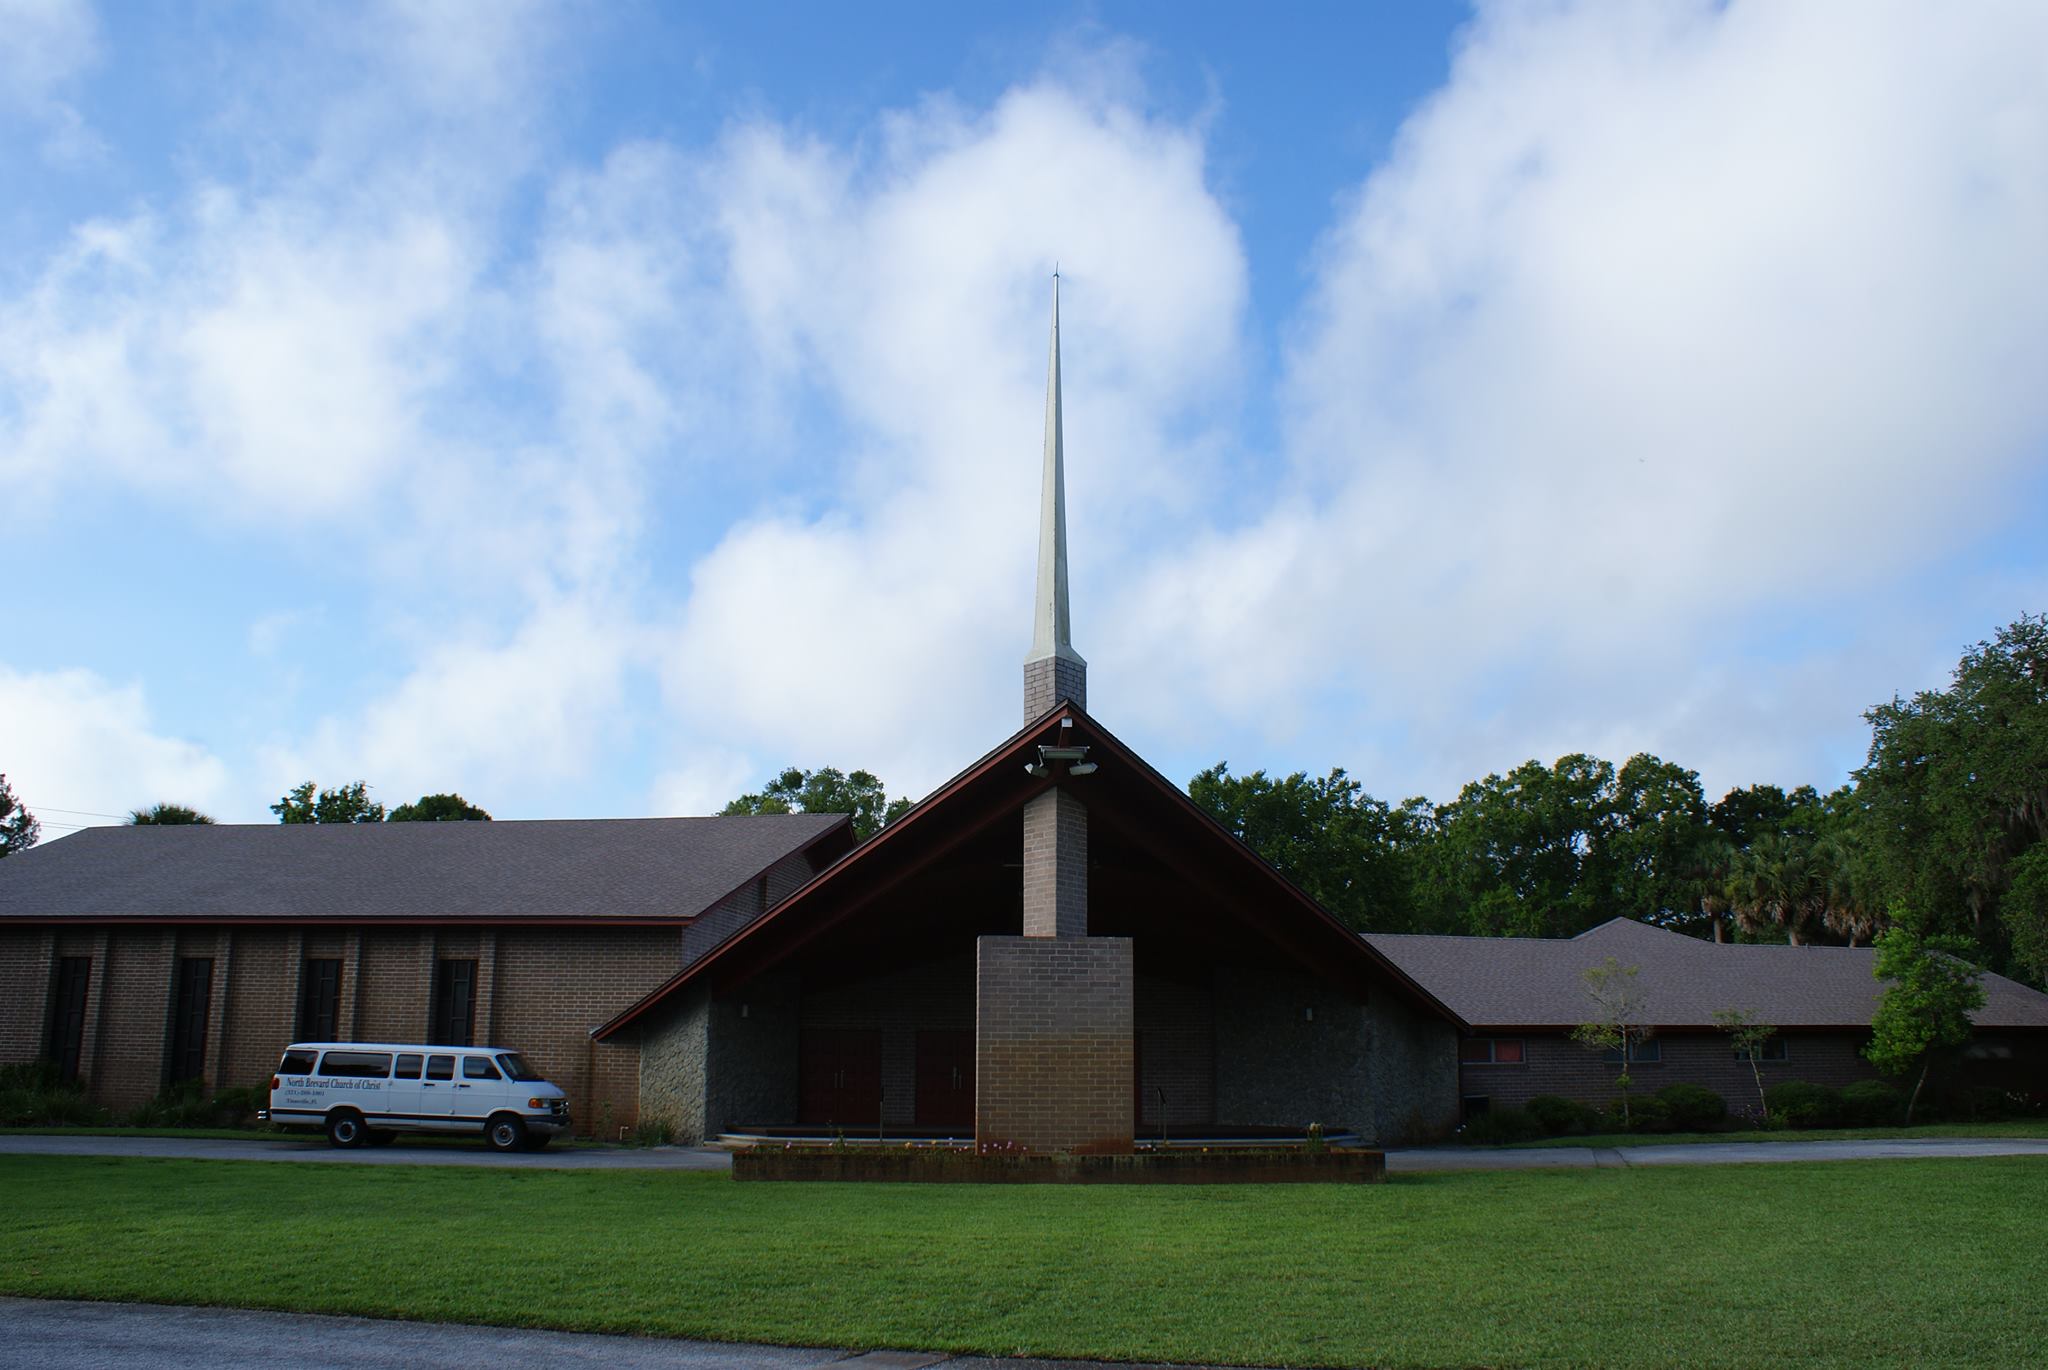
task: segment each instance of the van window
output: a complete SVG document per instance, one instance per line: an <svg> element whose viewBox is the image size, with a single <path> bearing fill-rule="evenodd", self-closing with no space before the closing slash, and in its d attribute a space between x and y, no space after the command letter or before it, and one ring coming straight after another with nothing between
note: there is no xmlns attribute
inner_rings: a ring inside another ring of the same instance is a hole
<svg viewBox="0 0 2048 1370"><path fill-rule="evenodd" d="M421 1076L423 1057L419 1054L406 1053L397 1056L393 1078L409 1080L418 1080Z"/></svg>
<svg viewBox="0 0 2048 1370"><path fill-rule="evenodd" d="M495 1058L509 1080L521 1082L536 1082L543 1081L544 1077L530 1066L519 1053L502 1053Z"/></svg>
<svg viewBox="0 0 2048 1370"><path fill-rule="evenodd" d="M383 1078L389 1075L392 1059L389 1053L342 1051L329 1051L323 1054L318 1073L322 1076L368 1078Z"/></svg>
<svg viewBox="0 0 2048 1370"><path fill-rule="evenodd" d="M279 1075L311 1075L316 1059L316 1053L309 1050L288 1050L284 1054L278 1070Z"/></svg>
<svg viewBox="0 0 2048 1370"><path fill-rule="evenodd" d="M501 1078L498 1071L494 1068L488 1059L483 1057L464 1057L463 1062L463 1074L465 1079L496 1080Z"/></svg>
<svg viewBox="0 0 2048 1370"><path fill-rule="evenodd" d="M426 1076L428 1080L440 1081L453 1080L453 1068L454 1058L450 1055L433 1055L428 1058Z"/></svg>

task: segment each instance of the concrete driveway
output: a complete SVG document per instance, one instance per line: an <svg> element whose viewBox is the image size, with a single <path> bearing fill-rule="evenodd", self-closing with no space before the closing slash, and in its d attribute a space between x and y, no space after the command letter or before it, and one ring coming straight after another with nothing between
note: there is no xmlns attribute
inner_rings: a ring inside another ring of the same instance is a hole
<svg viewBox="0 0 2048 1370"><path fill-rule="evenodd" d="M47 1136L0 1133L0 1156L26 1154L403 1165L484 1166L530 1169L615 1170L727 1170L731 1157L721 1150L687 1147L583 1147L532 1153L494 1153L480 1144L408 1144L403 1140L382 1148L335 1149L316 1138L201 1139L98 1136ZM1878 1141L1799 1141L1703 1143L1622 1148L1470 1148L1455 1146L1393 1149L1386 1154L1390 1173L1559 1168L1616 1168L2048 1154L2048 1139L1933 1138Z"/></svg>

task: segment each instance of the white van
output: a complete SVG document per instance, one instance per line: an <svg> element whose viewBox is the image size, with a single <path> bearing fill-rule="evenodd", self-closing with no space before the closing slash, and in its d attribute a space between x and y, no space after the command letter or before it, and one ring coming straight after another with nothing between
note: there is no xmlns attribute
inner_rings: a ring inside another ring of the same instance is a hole
<svg viewBox="0 0 2048 1370"><path fill-rule="evenodd" d="M271 1084L269 1107L258 1115L286 1127L323 1127L331 1144L340 1148L389 1143L398 1132L481 1133L492 1150L538 1149L571 1126L566 1095L532 1069L518 1052L503 1048L361 1043L299 1043L287 1047Z"/></svg>

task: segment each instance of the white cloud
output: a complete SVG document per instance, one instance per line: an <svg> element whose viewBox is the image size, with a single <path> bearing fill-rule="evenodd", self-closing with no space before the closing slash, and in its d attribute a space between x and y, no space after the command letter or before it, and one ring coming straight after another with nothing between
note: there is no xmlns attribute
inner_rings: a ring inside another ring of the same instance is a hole
<svg viewBox="0 0 2048 1370"><path fill-rule="evenodd" d="M227 768L205 745L158 733L141 684L116 684L84 669L26 673L0 665L0 718L7 725L0 760L15 796L45 820L45 839L57 835L65 825L88 825L116 821L102 815L118 815L159 802L183 803L230 818L214 808L227 795Z"/></svg>
<svg viewBox="0 0 2048 1370"><path fill-rule="evenodd" d="M100 153L102 144L67 97L76 79L95 62L99 54L98 21L88 0L0 0L0 117L14 111L44 127L43 154L53 161L72 164Z"/></svg>
<svg viewBox="0 0 2048 1370"><path fill-rule="evenodd" d="M2020 514L2000 500L2038 470L2048 433L2048 177L2047 11L2031 5L1973 7L1966 21L1919 7L1741 4L1488 6L1470 31L1445 88L1413 116L1323 245L1318 289L1291 358L1291 480L1262 519L1155 565L1118 608L1120 660L1146 698L1193 691L1185 712L1214 730L1218 711L1285 735L1305 713L1328 720L1331 704L1415 729L1412 755L1456 750L1495 705L1508 738L1546 736L1564 718L1636 718L1632 734L1673 752L1731 715L1712 691L1685 708L1700 663L1758 659L1746 622L1759 611L1884 619L1867 600ZM1798 685L1788 673L1774 709L1817 687L1851 720L1868 699L1839 674Z"/></svg>

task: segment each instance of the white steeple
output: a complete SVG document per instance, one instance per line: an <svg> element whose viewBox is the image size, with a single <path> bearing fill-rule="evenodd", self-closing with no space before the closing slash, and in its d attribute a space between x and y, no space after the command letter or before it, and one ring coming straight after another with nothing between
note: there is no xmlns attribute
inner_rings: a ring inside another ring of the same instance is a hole
<svg viewBox="0 0 2048 1370"><path fill-rule="evenodd" d="M1040 525L1033 644L1026 661L1025 717L1032 720L1064 698L1085 707L1085 661L1071 645L1065 516L1058 296L1059 277L1055 272L1045 422Z"/></svg>

